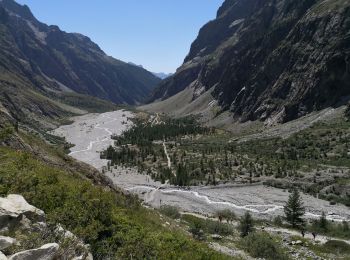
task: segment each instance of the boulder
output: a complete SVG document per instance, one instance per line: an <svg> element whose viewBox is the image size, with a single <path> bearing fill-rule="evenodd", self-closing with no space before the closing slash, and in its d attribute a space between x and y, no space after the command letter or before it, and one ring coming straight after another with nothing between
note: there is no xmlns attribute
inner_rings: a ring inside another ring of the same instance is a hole
<svg viewBox="0 0 350 260"><path fill-rule="evenodd" d="M0 260L8 260L8 259L0 250Z"/></svg>
<svg viewBox="0 0 350 260"><path fill-rule="evenodd" d="M298 241L295 241L295 245L302 245L304 243L300 240L296 240Z"/></svg>
<svg viewBox="0 0 350 260"><path fill-rule="evenodd" d="M10 237L0 236L0 250L6 249L7 248L11 246L16 243L16 240Z"/></svg>
<svg viewBox="0 0 350 260"><path fill-rule="evenodd" d="M9 195L5 198L0 198L0 230L6 227L16 224L21 221L25 218L31 221L45 221L45 215L43 211L31 205L20 195Z"/></svg>
<svg viewBox="0 0 350 260"><path fill-rule="evenodd" d="M52 260L54 259L59 248L59 245L56 243L50 243L52 244L47 244L42 246L42 247L35 249L23 251L15 254L10 257L9 260Z"/></svg>

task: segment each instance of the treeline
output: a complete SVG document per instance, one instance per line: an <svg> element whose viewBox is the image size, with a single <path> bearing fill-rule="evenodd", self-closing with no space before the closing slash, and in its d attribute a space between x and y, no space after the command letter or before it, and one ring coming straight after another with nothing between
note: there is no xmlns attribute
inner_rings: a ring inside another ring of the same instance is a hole
<svg viewBox="0 0 350 260"><path fill-rule="evenodd" d="M120 136L114 136L112 137L116 142L117 145L124 145L129 144L143 146L151 145L153 141L160 140L164 140L168 141L180 136L201 134L205 134L211 131L209 130L211 129L203 127L198 124L194 118L188 117L189 118L173 119L167 118L161 123L154 125L140 121L136 121L136 124L132 128L125 132Z"/></svg>

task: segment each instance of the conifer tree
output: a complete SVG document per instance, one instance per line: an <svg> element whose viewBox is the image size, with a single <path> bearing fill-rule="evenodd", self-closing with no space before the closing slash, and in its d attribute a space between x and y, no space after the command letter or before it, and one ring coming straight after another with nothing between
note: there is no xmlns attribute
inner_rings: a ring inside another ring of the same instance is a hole
<svg viewBox="0 0 350 260"><path fill-rule="evenodd" d="M285 206L284 207L284 211L287 222L294 228L295 228L304 224L304 219L303 221L302 217L305 213L305 208L303 207L303 203L298 190L294 189L292 193L291 193Z"/></svg>
<svg viewBox="0 0 350 260"><path fill-rule="evenodd" d="M241 237L245 237L250 234L250 233L254 231L253 227L254 225L253 219L250 213L248 212L246 212L244 216L241 217L240 222L239 229L241 236Z"/></svg>
<svg viewBox="0 0 350 260"><path fill-rule="evenodd" d="M328 222L326 218L326 216L324 212L323 211L319 221L319 226L322 230L327 231L328 229Z"/></svg>

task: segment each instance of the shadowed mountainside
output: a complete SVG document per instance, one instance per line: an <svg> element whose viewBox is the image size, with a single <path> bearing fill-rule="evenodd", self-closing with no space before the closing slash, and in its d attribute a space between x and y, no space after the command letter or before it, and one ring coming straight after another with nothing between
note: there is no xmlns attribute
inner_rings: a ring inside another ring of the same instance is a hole
<svg viewBox="0 0 350 260"><path fill-rule="evenodd" d="M99 98L120 104L128 104L133 105L142 102L160 80L151 73L142 68L126 63L108 56L93 42L87 37L80 34L61 31L57 26L49 26L37 20L33 15L28 7L20 5L12 0L2 0L0 5L0 108L17 120L24 120L32 115L37 118L56 119L62 116L80 113L75 107L86 109L81 103L88 104L89 102L97 108L104 108L110 109L114 105L95 99Z"/></svg>
<svg viewBox="0 0 350 260"><path fill-rule="evenodd" d="M221 111L231 111L234 118L243 122L250 120L262 120L271 124L286 122L300 117L310 112L338 105L350 94L350 71L349 67L350 51L350 0L302 0L298 1L288 0L226 0L217 13L217 18L204 26L201 30L182 66L178 69L175 75L162 82L155 90L151 101L164 100L188 88L192 89L191 103L206 92L210 92L220 107Z"/></svg>

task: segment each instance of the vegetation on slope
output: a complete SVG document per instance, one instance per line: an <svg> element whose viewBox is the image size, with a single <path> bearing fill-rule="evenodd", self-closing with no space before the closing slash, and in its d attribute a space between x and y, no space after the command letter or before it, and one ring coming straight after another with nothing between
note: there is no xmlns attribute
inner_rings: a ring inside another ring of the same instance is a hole
<svg viewBox="0 0 350 260"><path fill-rule="evenodd" d="M53 95L53 99L55 99L63 103L86 111L92 113L101 113L116 110L121 107L108 101L104 100L94 97L76 93L72 92L62 92L64 93L60 93Z"/></svg>
<svg viewBox="0 0 350 260"><path fill-rule="evenodd" d="M25 152L19 152L8 148L0 147L0 195L4 196L12 193L21 194L33 205L45 211L49 223L54 224L59 223L91 245L91 249L96 259L102 259L118 257L124 259L143 259L148 258L169 259L173 258L192 259L225 259L221 256L200 243L192 240L179 230L171 230L161 227L162 222L156 213L141 207L138 200L134 197L121 194L93 185L90 180L83 179L79 174L69 173L57 168L47 165Z"/></svg>

